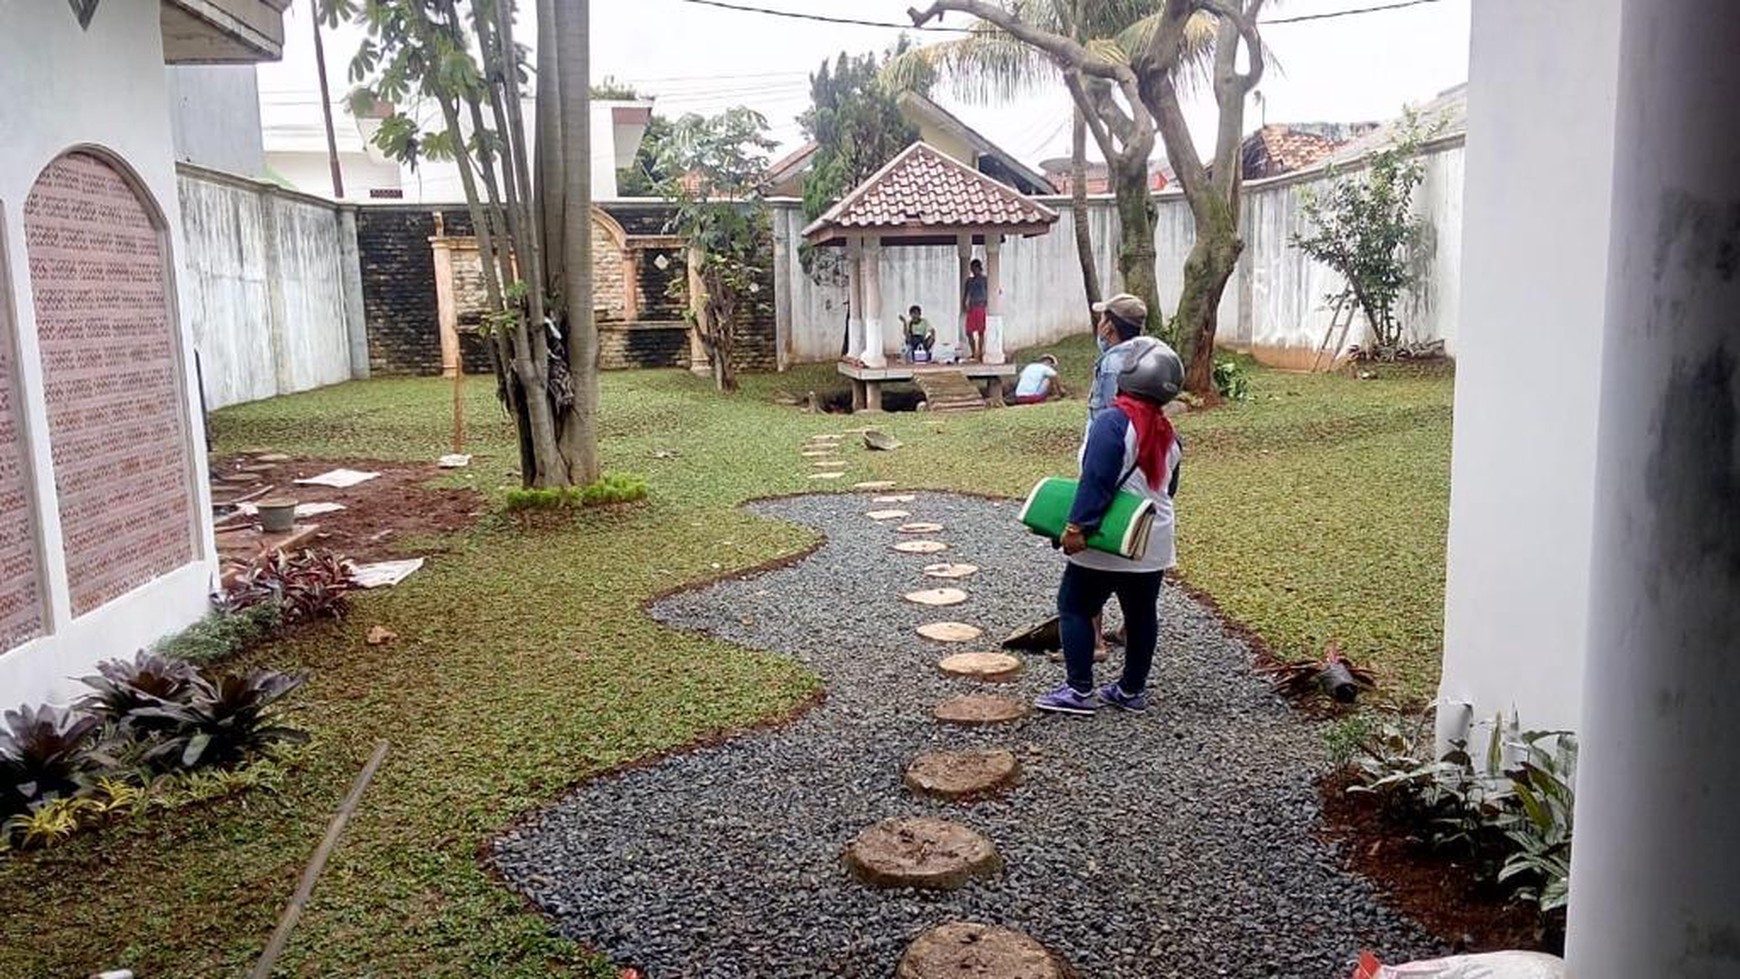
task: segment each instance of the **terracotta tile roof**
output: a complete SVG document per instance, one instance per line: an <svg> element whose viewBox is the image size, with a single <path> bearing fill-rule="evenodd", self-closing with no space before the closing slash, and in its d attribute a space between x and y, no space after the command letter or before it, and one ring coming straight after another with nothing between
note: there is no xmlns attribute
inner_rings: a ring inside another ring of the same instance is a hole
<svg viewBox="0 0 1740 979"><path fill-rule="evenodd" d="M895 237L999 229L1028 233L1040 232L1059 218L1056 212L921 142L905 150L849 194L803 232L813 242L830 240L842 233L882 228L886 236Z"/></svg>
<svg viewBox="0 0 1740 979"><path fill-rule="evenodd" d="M1266 125L1248 139L1244 152L1244 175L1247 179L1274 176L1309 168L1329 156L1342 142L1321 133L1284 125Z"/></svg>

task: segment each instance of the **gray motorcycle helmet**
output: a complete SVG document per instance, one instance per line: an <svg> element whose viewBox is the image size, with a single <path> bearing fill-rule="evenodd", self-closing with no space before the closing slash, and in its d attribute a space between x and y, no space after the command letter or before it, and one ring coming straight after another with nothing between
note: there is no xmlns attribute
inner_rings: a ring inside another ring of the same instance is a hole
<svg viewBox="0 0 1740 979"><path fill-rule="evenodd" d="M1182 389L1185 371L1181 359L1168 344L1152 336L1138 336L1126 342L1122 366L1117 378L1117 391L1145 398L1160 404L1166 404L1175 398Z"/></svg>

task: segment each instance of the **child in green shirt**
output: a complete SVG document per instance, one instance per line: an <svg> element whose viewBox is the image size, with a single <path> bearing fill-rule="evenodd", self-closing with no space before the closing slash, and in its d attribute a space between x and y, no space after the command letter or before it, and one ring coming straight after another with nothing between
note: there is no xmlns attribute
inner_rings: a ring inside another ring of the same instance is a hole
<svg viewBox="0 0 1740 979"><path fill-rule="evenodd" d="M935 342L934 328L924 319L921 307L917 305L909 307L908 315L900 317L904 332L906 357L910 361L918 360L917 351L922 349L926 355L924 359L928 360L930 352Z"/></svg>

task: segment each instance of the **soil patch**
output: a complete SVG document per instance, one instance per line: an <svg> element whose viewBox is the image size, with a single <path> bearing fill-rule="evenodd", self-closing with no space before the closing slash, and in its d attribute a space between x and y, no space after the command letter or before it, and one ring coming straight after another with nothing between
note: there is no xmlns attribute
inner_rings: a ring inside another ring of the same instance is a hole
<svg viewBox="0 0 1740 979"><path fill-rule="evenodd" d="M1319 780L1326 839L1338 843L1344 864L1375 883L1395 907L1453 946L1457 954L1519 949L1563 954L1563 915L1559 915L1548 928L1531 906L1510 901L1500 887L1482 876L1473 864L1452 854L1434 850L1412 837L1408 828L1388 819L1372 799L1345 792L1353 779L1346 773L1334 773Z"/></svg>
<svg viewBox="0 0 1740 979"><path fill-rule="evenodd" d="M488 511L487 498L475 490L463 488L435 488L425 485L447 472L432 464L411 464L374 461L297 459L279 463L258 462L259 456L242 455L213 461L212 473L222 476L247 472L258 477L260 486L271 485L271 495L292 497L303 503L334 502L346 508L308 518L305 522L318 525L318 531L305 545L326 549L362 563L441 552L440 546L431 546L428 539L456 532L473 524ZM293 480L312 477L339 467L379 473L378 477L348 488L296 485ZM246 494L251 487L226 481L214 494L220 500ZM247 526L251 521L241 516L222 526ZM405 548L404 541L418 539L415 549Z"/></svg>

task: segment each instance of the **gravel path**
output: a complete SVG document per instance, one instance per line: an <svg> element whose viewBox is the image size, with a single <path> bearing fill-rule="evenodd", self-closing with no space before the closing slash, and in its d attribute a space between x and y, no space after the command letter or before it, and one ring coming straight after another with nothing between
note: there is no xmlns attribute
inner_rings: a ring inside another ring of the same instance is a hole
<svg viewBox="0 0 1740 979"><path fill-rule="evenodd" d="M660 621L795 656L825 678L826 704L792 724L588 784L495 843L494 859L505 877L557 920L561 932L658 978L888 977L903 948L926 927L961 918L1012 927L1045 943L1087 977L1346 977L1362 945L1396 961L1441 952L1440 945L1380 904L1367 883L1342 871L1319 835L1312 773L1323 765L1317 736L1249 674L1249 650L1178 589L1164 590L1156 708L1141 717L1107 711L1091 718L1036 716L1013 725L969 731L932 722L930 708L952 694L987 687L940 676L934 664L949 652L992 647L1004 634L1049 612L1062 563L1055 551L1015 523L1012 504L921 492L908 519L940 521L952 550L937 556L895 554L895 524L868 520L871 494L812 496L753 504L753 513L819 527L829 539L819 552L792 567L671 597L653 608ZM925 813L957 820L994 839L1008 867L1000 879L949 893L868 890L840 866L841 847L866 826L884 818ZM1007 746L1021 757L1026 777L1009 796L966 806L915 798L901 787L902 768L923 750ZM987 629L981 643L946 648L913 635L918 623L955 618ZM1024 677L989 689L1028 699L1061 680L1062 666L1029 656ZM956 583L972 596L964 605L932 610L902 601L904 591ZM970 561L983 570L959 583L924 578L919 569L938 560Z"/></svg>

